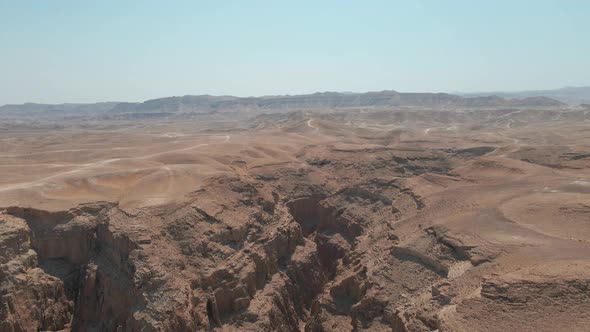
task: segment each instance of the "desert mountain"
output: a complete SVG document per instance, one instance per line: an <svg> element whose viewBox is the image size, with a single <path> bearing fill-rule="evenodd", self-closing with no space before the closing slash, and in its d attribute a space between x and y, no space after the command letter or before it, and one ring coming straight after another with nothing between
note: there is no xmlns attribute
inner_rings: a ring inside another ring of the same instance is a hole
<svg viewBox="0 0 590 332"><path fill-rule="evenodd" d="M561 101L562 102L574 105L585 103L590 103L590 87L563 87L565 88L546 90L535 90L511 92L489 92L467 93L461 93L459 94L465 97L480 97L494 95L506 98L525 98L542 96Z"/></svg>
<svg viewBox="0 0 590 332"><path fill-rule="evenodd" d="M305 95L295 95L251 97L217 96L204 95L194 96L168 97L149 100L141 103L113 102L90 104L61 104L57 105L39 104L6 105L0 107L0 116L68 116L97 115L109 116L125 114L160 116L176 115L186 113L207 113L236 110L283 110L287 111L326 108L353 108L357 107L384 108L456 109L461 108L546 108L565 107L565 103L546 97L528 97L521 99L506 98L498 96L466 97L443 93L402 93L394 91L381 91L379 92L355 93L324 92Z"/></svg>

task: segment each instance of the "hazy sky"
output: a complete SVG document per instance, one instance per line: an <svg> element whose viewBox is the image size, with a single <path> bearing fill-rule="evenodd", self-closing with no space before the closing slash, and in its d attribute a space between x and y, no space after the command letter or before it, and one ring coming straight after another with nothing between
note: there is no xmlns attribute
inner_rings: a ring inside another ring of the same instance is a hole
<svg viewBox="0 0 590 332"><path fill-rule="evenodd" d="M51 102L137 101L164 96L191 94L229 94L243 96L253 95L306 93L320 91L362 91L391 89L401 91L445 91L520 90L582 85L590 85L590 1L540 0L484 1L277 1L58 1L0 0L0 103Z"/></svg>

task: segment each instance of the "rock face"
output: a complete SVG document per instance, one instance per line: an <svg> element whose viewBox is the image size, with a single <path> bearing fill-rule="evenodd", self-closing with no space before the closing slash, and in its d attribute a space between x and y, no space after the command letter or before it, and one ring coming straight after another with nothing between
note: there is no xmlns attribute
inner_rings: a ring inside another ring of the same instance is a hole
<svg viewBox="0 0 590 332"><path fill-rule="evenodd" d="M136 294L132 284L134 275L132 263L128 257L137 246L125 236L112 235L109 226L113 205L105 202L77 207L73 210L55 213L31 209L7 208L1 216L3 234L0 242L5 249L2 259L2 285L3 331L58 330L70 329L77 330L115 330L119 327L132 328L140 325L130 318L135 306L141 303L141 294Z"/></svg>
<svg viewBox="0 0 590 332"><path fill-rule="evenodd" d="M38 265L38 255L31 247L31 230L24 220L10 216L2 215L0 219L0 293L1 297L0 324L0 331L62 330L70 326L73 310L73 303L67 297L63 282L59 278L46 274Z"/></svg>
<svg viewBox="0 0 590 332"><path fill-rule="evenodd" d="M370 322L382 317L388 300L380 297L367 277L367 268L359 259L355 251L356 241L370 221L363 219L359 207L387 211L386 216L392 216L391 199L358 186L333 193L308 191L278 193L264 183L219 177L205 197L224 195L223 205L210 202L201 206L199 196L178 206L167 206L143 211L141 216L128 215L109 202L83 205L69 211L53 212L13 207L5 209L2 215L3 229L2 245L6 247L2 268L3 282L4 331L23 331L34 329L87 331L92 330L156 331L161 330L185 331L219 329L260 329L272 331L333 330L332 323L347 326L370 326ZM395 187L391 193L400 197L407 193ZM233 209L221 207L229 202ZM28 322L17 317L30 317ZM334 313L340 323L333 321Z"/></svg>

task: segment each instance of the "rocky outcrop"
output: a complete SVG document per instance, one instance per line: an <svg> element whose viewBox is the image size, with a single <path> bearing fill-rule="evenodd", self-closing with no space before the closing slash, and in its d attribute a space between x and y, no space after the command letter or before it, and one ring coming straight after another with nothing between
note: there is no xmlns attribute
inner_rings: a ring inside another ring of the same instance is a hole
<svg viewBox="0 0 590 332"><path fill-rule="evenodd" d="M587 275L580 275L560 279L543 277L529 278L499 277L495 276L483 279L481 286L481 296L461 301L456 307L456 314L463 319L457 324L449 324L449 328L472 330L480 330L485 328L489 330L498 331L509 329L525 330L530 329L537 331L579 330L580 323L584 321L586 314L590 308L590 299ZM494 315L479 315L480 311L494 313Z"/></svg>
<svg viewBox="0 0 590 332"><path fill-rule="evenodd" d="M97 204L84 206L68 211L54 213L32 209L8 208L0 216L2 222L0 244L4 248L0 270L2 295L3 331L57 330L72 329L76 331L95 330L140 329L149 330L150 325L135 319L132 313L142 305L143 295L134 283L138 275L137 264L133 261L136 245L125 236L113 234L108 224L108 214L113 208L113 204Z"/></svg>
<svg viewBox="0 0 590 332"><path fill-rule="evenodd" d="M60 279L45 273L38 265L38 255L32 248L31 230L24 220L8 215L0 214L0 330L6 331L60 330L69 328L72 316L73 303L68 297L63 283Z"/></svg>
<svg viewBox="0 0 590 332"><path fill-rule="evenodd" d="M586 278L578 277L565 280L502 279L492 273L499 263L496 258L511 250L537 250L546 237L526 247L501 245L497 238L488 241L436 223L436 210L451 206L465 215L464 223L480 223L473 227L488 227L489 219L468 214L480 206L434 195L447 186L460 192L467 185L453 186L457 179L449 174L453 162L442 157L443 152L461 160L485 153L488 149L456 150L395 150L389 147L369 147L371 156L359 162L366 167L356 171L346 161L355 156L356 150L343 146L328 149L329 153L321 157L330 162L310 163L314 169L282 169L283 165L259 168L252 177L241 171L231 176L218 176L183 201L138 209L131 214L110 203L85 204L67 211L55 212L15 207L3 209L0 215L0 314L2 331L58 330L97 331L425 331L481 330L483 326L503 325L494 321L475 322L473 316L487 310L497 313L520 310L530 318L537 309L557 298L561 308L571 308L581 315L587 307ZM521 241L513 223L494 224L493 233L502 240ZM299 155L300 160L312 160L327 150L313 147ZM348 181L312 182L328 173ZM431 176L417 179L414 175L427 173ZM501 218L490 212L485 218ZM578 255L573 249L563 255ZM532 294L542 294L541 302Z"/></svg>

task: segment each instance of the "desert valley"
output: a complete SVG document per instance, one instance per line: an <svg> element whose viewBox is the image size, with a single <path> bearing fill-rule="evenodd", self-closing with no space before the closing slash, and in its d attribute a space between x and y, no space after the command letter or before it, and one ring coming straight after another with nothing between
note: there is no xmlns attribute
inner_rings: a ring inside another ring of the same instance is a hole
<svg viewBox="0 0 590 332"><path fill-rule="evenodd" d="M512 98L386 91L370 93L319 93L308 95L246 98L203 96L171 97L136 103L6 105L0 108L0 331L11 331L487 331L585 331L590 324L590 105L574 105L546 97Z"/></svg>

